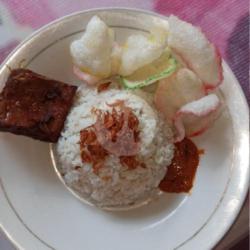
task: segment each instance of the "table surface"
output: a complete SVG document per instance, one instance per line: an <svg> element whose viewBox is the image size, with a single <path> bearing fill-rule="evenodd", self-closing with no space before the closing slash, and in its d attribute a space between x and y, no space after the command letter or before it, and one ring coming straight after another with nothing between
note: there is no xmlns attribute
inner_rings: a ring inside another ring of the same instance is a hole
<svg viewBox="0 0 250 250"><path fill-rule="evenodd" d="M73 1L69 0L0 0L0 63L4 60L9 53L26 37L36 29L53 20L76 11L100 7L125 7L145 9L157 12L165 15L174 14L183 19L201 27L211 41L216 45L224 59L225 59L232 69L240 83L249 103L250 103L249 76L248 72L249 68L249 4L248 0L215 0L211 1L203 0L189 0L187 5L181 0L95 0L89 1L77 0ZM247 198L239 216L233 226L220 243L216 246L215 250L228 249L238 241L249 233L249 198ZM13 246L6 238L0 231L0 250L14 250Z"/></svg>

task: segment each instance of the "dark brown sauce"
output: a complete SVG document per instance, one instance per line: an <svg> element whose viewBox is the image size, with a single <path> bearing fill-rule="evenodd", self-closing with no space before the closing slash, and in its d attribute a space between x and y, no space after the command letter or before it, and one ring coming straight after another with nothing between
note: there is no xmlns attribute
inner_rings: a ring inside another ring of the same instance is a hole
<svg viewBox="0 0 250 250"><path fill-rule="evenodd" d="M175 152L174 157L171 164L168 168L167 172L164 178L159 185L160 189L165 192L176 193L188 192L192 189L195 176L196 172L199 162L199 151L194 143L188 138L184 138L182 141L175 144Z"/></svg>

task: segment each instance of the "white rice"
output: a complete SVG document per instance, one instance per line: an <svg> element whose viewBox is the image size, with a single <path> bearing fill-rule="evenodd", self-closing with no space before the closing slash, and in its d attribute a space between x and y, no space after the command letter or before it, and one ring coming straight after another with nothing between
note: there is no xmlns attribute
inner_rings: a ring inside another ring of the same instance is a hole
<svg viewBox="0 0 250 250"><path fill-rule="evenodd" d="M82 197L99 206L106 207L127 205L136 203L151 196L157 189L160 182L166 173L167 167L171 162L173 155L174 147L172 143L172 132L154 108L150 99L144 94L138 91L134 92L113 89L98 94L96 90L80 87L77 93L74 106L67 118L63 132L56 147L60 165L60 170L67 185L75 190ZM80 142L80 131L94 123L96 119L96 115L90 112L93 107L98 109L107 110L111 109L106 103L114 103L117 99L125 101L125 105L131 108L139 120L140 138L140 149L138 155L139 161L146 163L146 168L138 167L136 169L130 170L121 164L118 157L113 155L107 156L104 165L100 170L98 175L94 173L91 164L81 162L79 140ZM81 170L74 170L74 166L80 166ZM102 179L108 176L109 180Z"/></svg>

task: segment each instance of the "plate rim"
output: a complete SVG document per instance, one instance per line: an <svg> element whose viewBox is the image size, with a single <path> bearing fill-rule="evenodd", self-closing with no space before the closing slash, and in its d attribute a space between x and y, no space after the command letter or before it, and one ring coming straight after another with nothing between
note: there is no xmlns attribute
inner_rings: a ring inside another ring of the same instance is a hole
<svg viewBox="0 0 250 250"><path fill-rule="evenodd" d="M15 54L19 52L25 44L31 40L35 37L48 29L49 27L73 17L78 15L82 15L87 13L103 11L125 11L137 13L146 14L166 19L166 16L159 14L155 12L142 9L135 8L111 7L105 7L103 8L94 8L78 11L61 17L41 27L32 33L25 39L20 43L18 45L5 59L0 66L0 75L6 66L7 68L7 63L11 58L15 58ZM247 183L249 183L249 158L248 160L247 173L248 177L245 179L246 183L244 187L240 197L240 201L236 209L232 214L233 219L228 219L225 225L223 230L217 235L217 239L212 243L212 247L216 246L219 242L228 232L238 217L241 210L246 197L248 191L248 187ZM249 107L244 93L238 80L227 63L223 63L229 73L234 78L234 82L237 87L244 105L248 112L248 118L249 116ZM15 247L19 249L23 249L22 248L19 243L17 243L7 230L6 231L0 221L0 228ZM248 129L248 140L249 138L249 127ZM0 187L1 191L2 189L1 185Z"/></svg>

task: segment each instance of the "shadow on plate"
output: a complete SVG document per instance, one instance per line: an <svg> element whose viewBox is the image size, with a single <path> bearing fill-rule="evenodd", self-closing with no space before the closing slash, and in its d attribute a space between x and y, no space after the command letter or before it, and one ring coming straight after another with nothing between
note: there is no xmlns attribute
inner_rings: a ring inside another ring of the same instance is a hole
<svg viewBox="0 0 250 250"><path fill-rule="evenodd" d="M202 163L203 160L213 159L214 164L212 164L208 167L215 169L220 168L228 159L233 157L233 144L234 136L231 117L227 108L226 107L219 119L215 122L214 126L207 131L203 135L196 137L194 137L193 140L200 149L205 149L205 154L200 156L200 162Z"/></svg>
<svg viewBox="0 0 250 250"><path fill-rule="evenodd" d="M107 214L118 219L123 220L131 220L136 221L145 220L145 218L152 219L155 217L160 217L158 216L164 215L165 219L169 217L174 214L183 203L187 200L188 196L189 195L177 194L163 194L158 197L158 198L147 205L134 209L126 211L117 211L107 212Z"/></svg>

